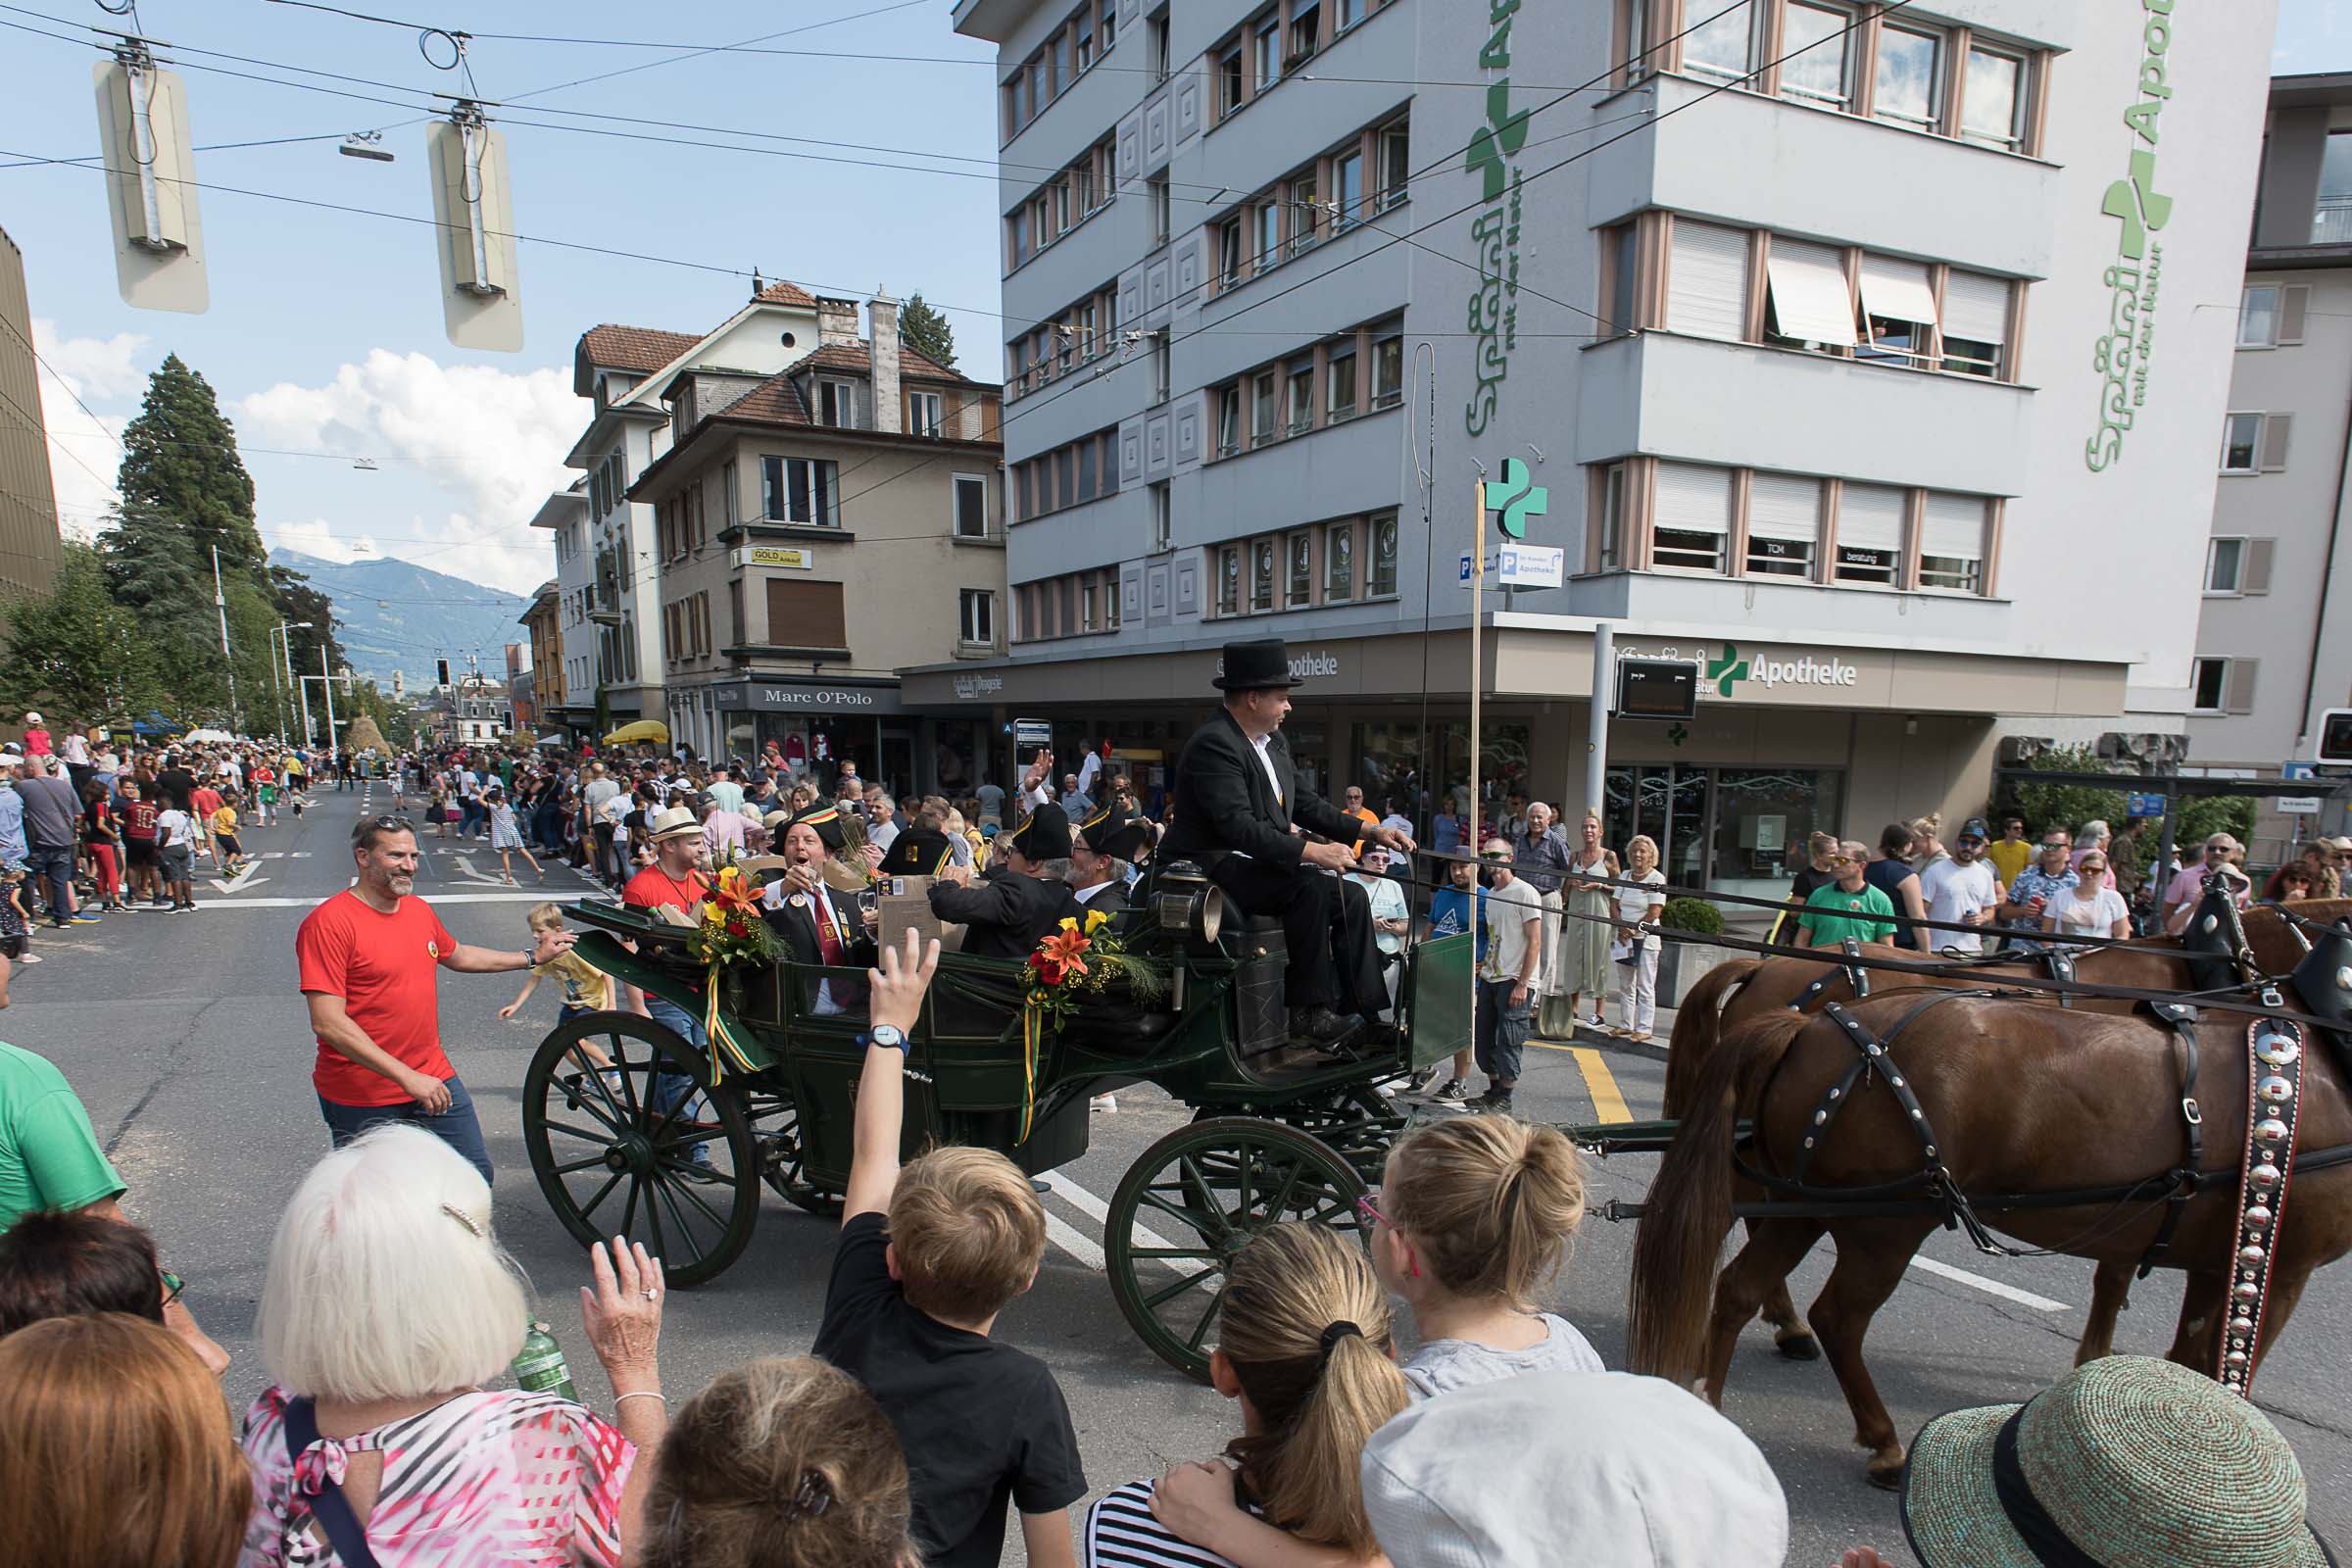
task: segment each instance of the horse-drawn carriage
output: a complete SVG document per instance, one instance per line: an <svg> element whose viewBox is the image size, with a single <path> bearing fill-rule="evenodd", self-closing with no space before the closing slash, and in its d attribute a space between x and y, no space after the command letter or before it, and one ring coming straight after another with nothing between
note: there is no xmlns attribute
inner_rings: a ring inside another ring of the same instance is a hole
<svg viewBox="0 0 2352 1568"><path fill-rule="evenodd" d="M1115 989L1081 1001L1057 1030L1025 1020L1023 967L1014 961L945 953L907 1052L905 1139L908 1154L939 1142L995 1148L1039 1177L1087 1152L1091 1096L1148 1081L1194 1109L1196 1119L1152 1144L1117 1183L1102 1222L1105 1265L1119 1308L1156 1355L1204 1378L1225 1261L1262 1228L1290 1219L1349 1227L1403 1120L1380 1090L1468 1044L1471 947L1468 935L1420 943L1405 956L1396 1024L1333 1051L1289 1036L1280 923L1264 919L1226 920L1218 893L1181 862L1158 873L1130 925L1126 949L1164 982L1148 1004ZM593 965L704 1018L718 987L714 1047L705 1053L651 1018L625 1011L592 1013L560 1026L540 1046L525 1079L523 1128L531 1165L558 1219L583 1244L621 1233L661 1253L671 1281L688 1287L716 1277L748 1245L766 1188L810 1213L836 1214L851 1164L854 1097L865 1051L860 1015L816 1011L817 982L859 975L785 962L711 972L689 956L690 930L612 904L583 903L565 910L586 931L575 950Z"/></svg>

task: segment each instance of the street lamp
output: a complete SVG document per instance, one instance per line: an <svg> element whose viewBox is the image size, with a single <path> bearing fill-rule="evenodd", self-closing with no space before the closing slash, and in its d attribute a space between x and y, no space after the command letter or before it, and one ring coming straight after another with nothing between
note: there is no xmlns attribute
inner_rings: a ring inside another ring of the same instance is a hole
<svg viewBox="0 0 2352 1568"><path fill-rule="evenodd" d="M276 649L282 652L286 683L300 695L305 745L311 741L311 727L307 700L307 688L294 679L290 657L290 629L315 629L315 622L290 622L281 620L274 635ZM272 665L273 684L275 684L279 665L274 660Z"/></svg>

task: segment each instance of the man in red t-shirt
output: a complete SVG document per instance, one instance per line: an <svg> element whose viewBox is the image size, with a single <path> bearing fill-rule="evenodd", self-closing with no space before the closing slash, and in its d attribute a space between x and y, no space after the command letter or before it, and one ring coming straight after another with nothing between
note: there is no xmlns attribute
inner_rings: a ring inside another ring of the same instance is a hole
<svg viewBox="0 0 2352 1568"><path fill-rule="evenodd" d="M493 1172L468 1093L442 1050L437 1026L437 968L468 973L512 972L548 961L572 945L577 935L562 930L539 931L533 948L499 951L459 944L422 898L412 895L419 855L413 826L401 817L364 818L355 831L354 852L358 881L313 909L300 926L296 943L300 979L318 1046L313 1080L334 1146L341 1147L371 1125L394 1120L411 1121L439 1136L468 1159L489 1182Z"/></svg>
<svg viewBox="0 0 2352 1568"><path fill-rule="evenodd" d="M135 781L124 779L117 787L122 800L122 830L125 845L128 890L134 909L142 894L157 906L165 904L158 845L160 806L156 801L142 798L141 788Z"/></svg>
<svg viewBox="0 0 2352 1568"><path fill-rule="evenodd" d="M702 904L710 891L710 881L699 867L706 844L703 826L692 809L680 807L650 813L646 832L655 852L655 862L636 873L622 888L623 906L649 910L673 909L689 923L700 921ZM672 1002L631 989L631 1003L641 1003L644 1013L707 1055L710 1045L703 1019ZM683 1074L662 1072L657 1076L653 1096L655 1108L665 1114L688 1097L694 1083ZM689 1161L699 1172L709 1168L708 1149L699 1143L689 1150Z"/></svg>

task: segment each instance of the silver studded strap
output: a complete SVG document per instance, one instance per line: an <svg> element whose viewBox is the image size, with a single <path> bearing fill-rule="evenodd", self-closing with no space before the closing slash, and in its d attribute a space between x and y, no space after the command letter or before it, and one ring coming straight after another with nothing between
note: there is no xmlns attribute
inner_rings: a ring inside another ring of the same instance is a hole
<svg viewBox="0 0 2352 1568"><path fill-rule="evenodd" d="M2241 1173L2238 1217L2234 1236L2230 1308L2216 1376L2225 1388L2244 1397L2250 1395L2292 1164L2301 1101L2305 1036L2299 1025L2276 1019L2257 1019L2248 1027L2249 1123Z"/></svg>

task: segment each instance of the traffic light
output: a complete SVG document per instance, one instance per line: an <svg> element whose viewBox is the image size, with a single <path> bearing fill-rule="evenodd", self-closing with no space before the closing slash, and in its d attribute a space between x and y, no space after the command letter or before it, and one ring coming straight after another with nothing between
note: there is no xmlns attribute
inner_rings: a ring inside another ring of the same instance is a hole
<svg viewBox="0 0 2352 1568"><path fill-rule="evenodd" d="M437 681L438 686L445 689L451 685L450 666L448 660L439 658L436 662Z"/></svg>

